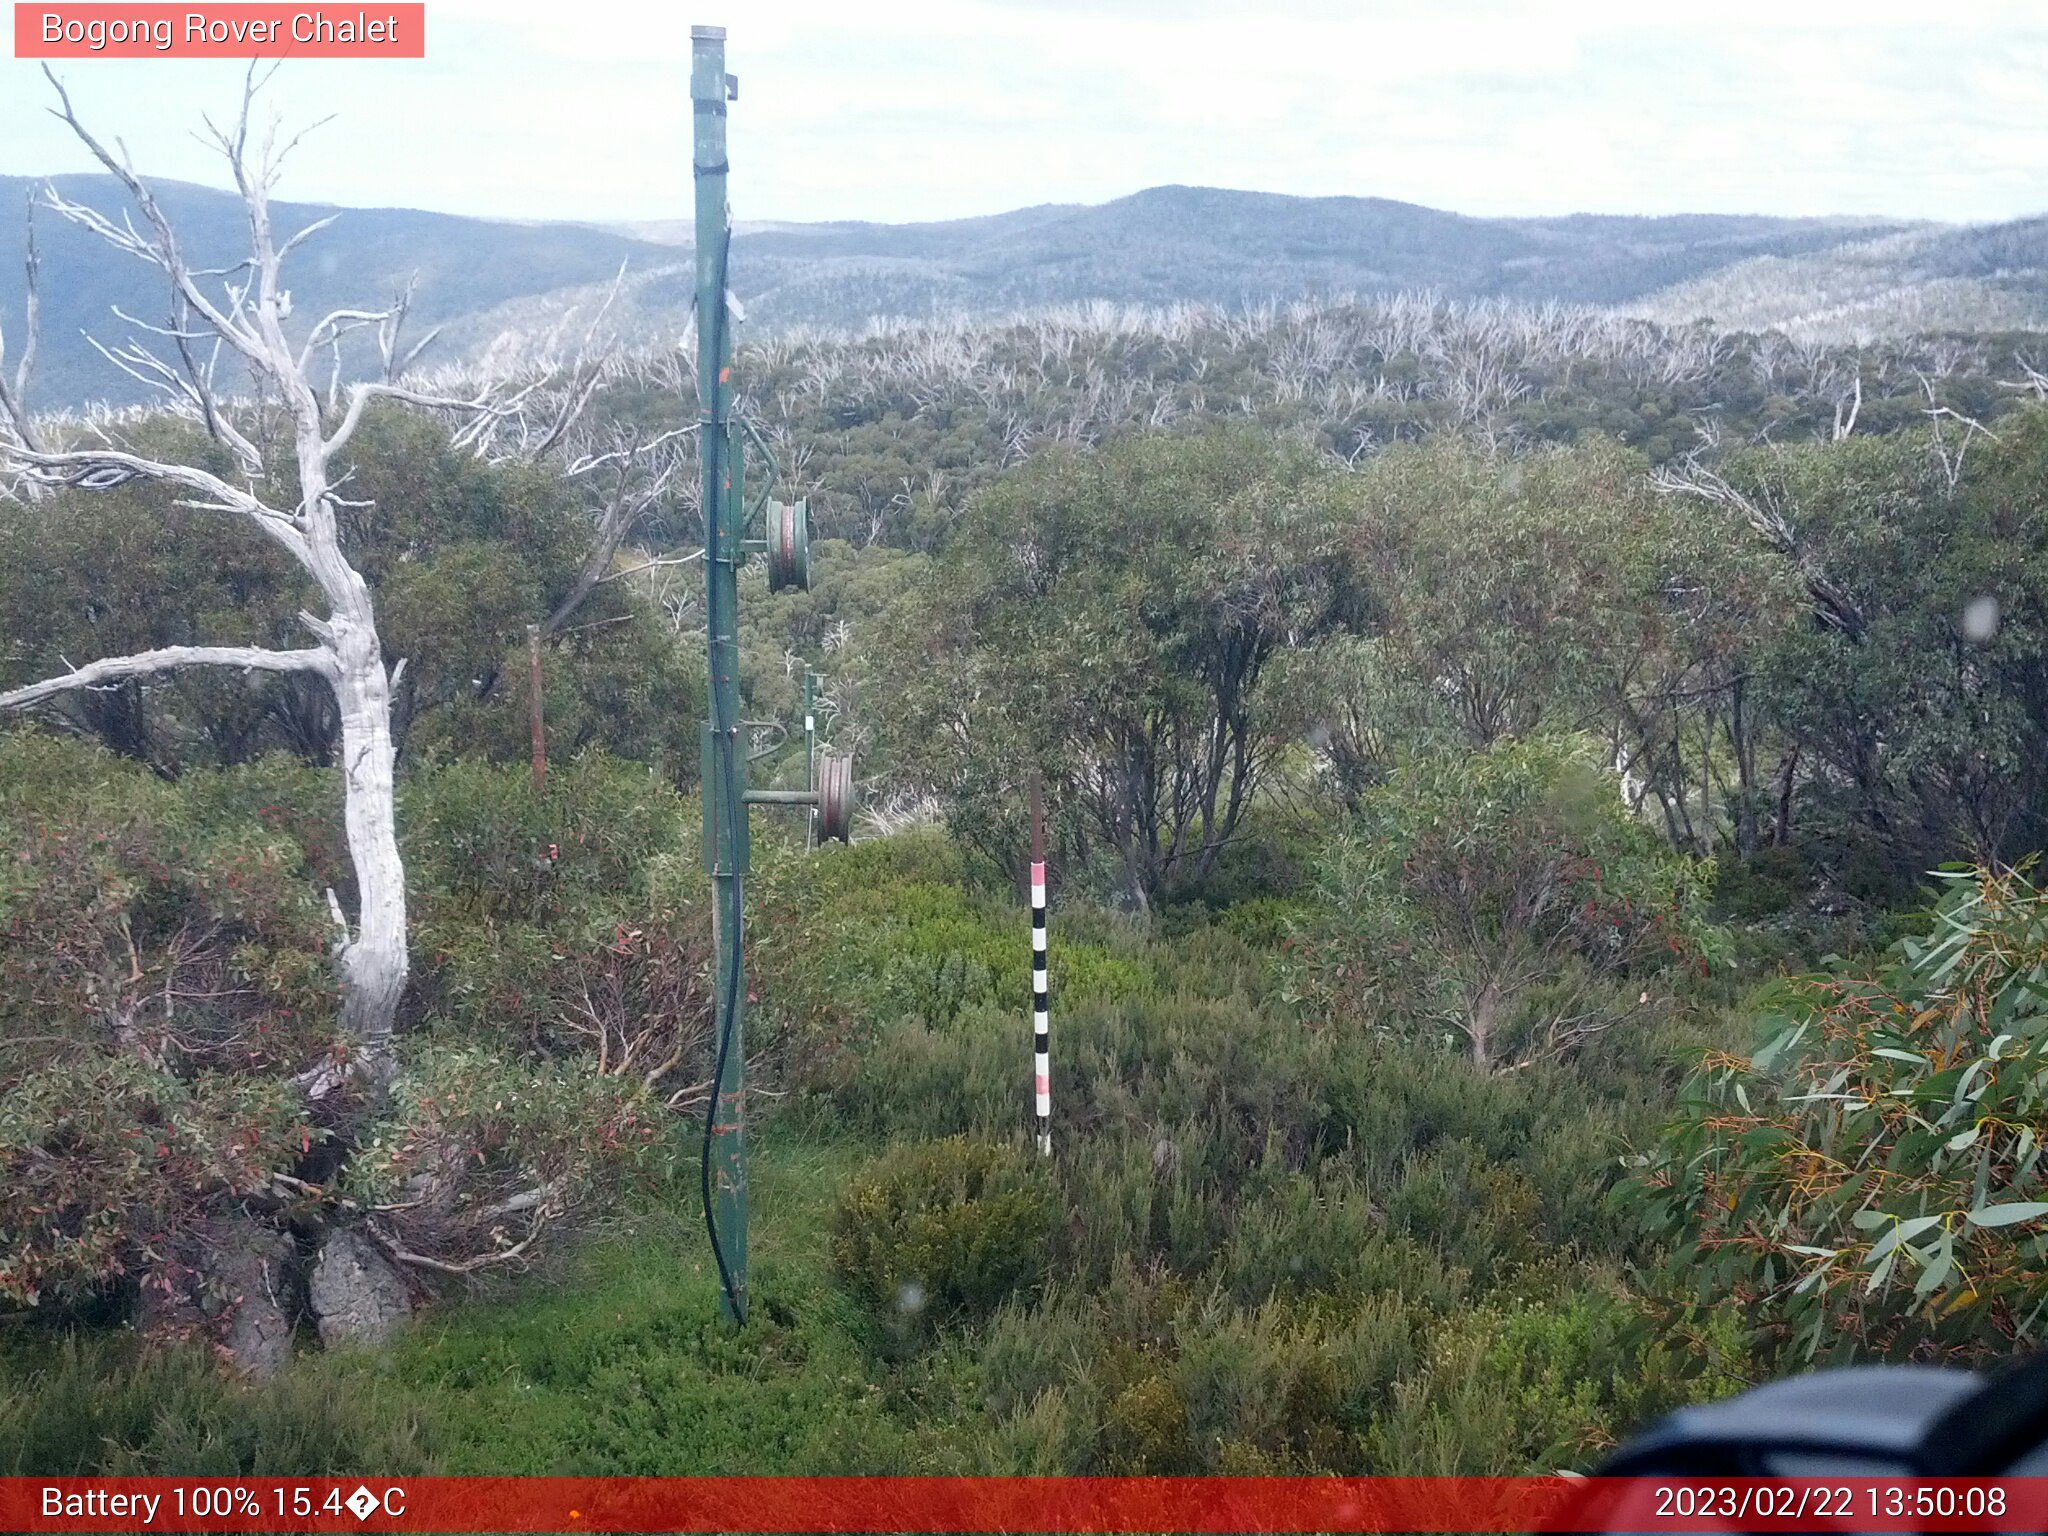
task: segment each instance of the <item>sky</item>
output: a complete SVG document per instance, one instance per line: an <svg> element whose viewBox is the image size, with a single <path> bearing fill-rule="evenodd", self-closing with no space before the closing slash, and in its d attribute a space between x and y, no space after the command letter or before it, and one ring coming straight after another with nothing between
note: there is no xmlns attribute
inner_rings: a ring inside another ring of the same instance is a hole
<svg viewBox="0 0 2048 1536"><path fill-rule="evenodd" d="M687 218L689 24L723 24L741 93L729 119L736 219L935 221L1049 202L1095 203L1168 182L1301 194L1390 197L1473 214L1741 212L1997 220L2048 211L2048 4L2033 0L1726 0L1671 6L1648 0L1273 0L1257 6L1183 0L428 0L425 60L288 62L269 95L289 126L335 116L294 153L281 197L530 219L649 220ZM58 67L89 126L127 141L143 174L221 184L218 161L187 131L234 108L241 67L221 60L69 60ZM0 174L44 174L93 168L45 108L51 95L34 62L0 58Z"/></svg>

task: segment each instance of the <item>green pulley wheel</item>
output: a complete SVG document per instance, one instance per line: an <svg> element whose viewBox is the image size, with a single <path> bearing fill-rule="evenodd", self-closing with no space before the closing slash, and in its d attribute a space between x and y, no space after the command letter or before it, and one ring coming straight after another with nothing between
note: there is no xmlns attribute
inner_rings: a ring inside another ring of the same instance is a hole
<svg viewBox="0 0 2048 1536"><path fill-rule="evenodd" d="M826 752L819 759L817 831L819 841L834 839L850 844L854 794L851 756Z"/></svg>
<svg viewBox="0 0 2048 1536"><path fill-rule="evenodd" d="M809 590L810 580L808 502L801 499L793 503L771 502L767 510L766 549L769 589L776 593L788 590Z"/></svg>

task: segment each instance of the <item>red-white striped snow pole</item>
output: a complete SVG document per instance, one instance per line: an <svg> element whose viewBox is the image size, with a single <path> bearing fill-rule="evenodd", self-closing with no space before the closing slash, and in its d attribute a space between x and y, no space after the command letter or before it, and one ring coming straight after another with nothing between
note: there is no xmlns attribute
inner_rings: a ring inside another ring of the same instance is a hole
<svg viewBox="0 0 2048 1536"><path fill-rule="evenodd" d="M1042 1155L1051 1155L1050 1115L1049 996L1047 930L1047 898L1042 801L1038 774L1031 775L1032 860L1030 864L1035 1106L1039 1149Z"/></svg>

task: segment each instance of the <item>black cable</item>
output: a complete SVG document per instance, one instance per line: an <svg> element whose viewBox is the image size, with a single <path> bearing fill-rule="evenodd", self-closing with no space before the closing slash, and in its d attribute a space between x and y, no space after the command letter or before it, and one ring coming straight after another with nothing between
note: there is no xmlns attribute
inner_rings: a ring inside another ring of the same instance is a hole
<svg viewBox="0 0 2048 1536"><path fill-rule="evenodd" d="M743 906L740 876L736 868L730 877L732 897L727 918L731 958L728 969L711 1101L705 1116L700 1167L704 1217L723 1292L738 1322L745 1323L745 1300L738 1294L719 1236L714 1207L712 1161L714 1129L730 1049L741 976L742 935L740 924ZM730 734L720 732L728 794L726 812L730 815L745 808L733 788L737 783Z"/></svg>
<svg viewBox="0 0 2048 1536"><path fill-rule="evenodd" d="M724 1295L737 1321L745 1322L744 1299L738 1294L719 1235L714 1206L712 1159L714 1133L740 993L743 897L737 861L730 876L731 906L724 925L730 936L730 954L710 1103L705 1114L700 1167L702 1201L706 1227ZM711 700L714 730L722 753L727 802L723 810L726 827L736 829L745 808L739 790L730 723L719 718L719 689L713 675ZM717 292L710 349L713 362L713 426L718 426L716 409L725 342L727 272L732 231L728 214L717 266ZM707 533L715 530L719 509L707 505ZM715 644L716 613L709 615Z"/></svg>

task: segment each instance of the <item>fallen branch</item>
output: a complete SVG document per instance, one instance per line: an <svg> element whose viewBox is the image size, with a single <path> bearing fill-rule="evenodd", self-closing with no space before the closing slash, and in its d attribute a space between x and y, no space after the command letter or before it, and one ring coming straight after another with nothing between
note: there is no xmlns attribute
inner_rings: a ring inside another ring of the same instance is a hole
<svg viewBox="0 0 2048 1536"><path fill-rule="evenodd" d="M452 1262L413 1252L403 1247L394 1235L385 1231L374 1222L368 1223L367 1228L372 1236L394 1261L454 1276L466 1276L491 1265L517 1261L540 1235L547 1223L549 1211L543 1210L538 1213L526 1236L513 1246L458 1262Z"/></svg>

